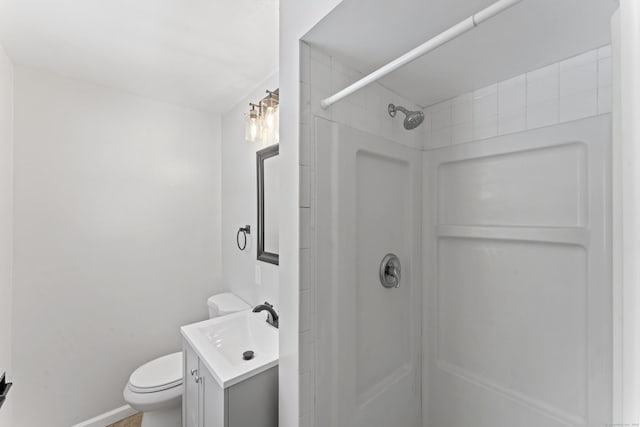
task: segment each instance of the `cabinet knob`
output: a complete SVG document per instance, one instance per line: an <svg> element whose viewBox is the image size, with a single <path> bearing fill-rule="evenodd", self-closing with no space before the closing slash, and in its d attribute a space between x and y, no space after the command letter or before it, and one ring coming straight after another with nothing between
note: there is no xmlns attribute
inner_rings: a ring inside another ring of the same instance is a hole
<svg viewBox="0 0 640 427"><path fill-rule="evenodd" d="M193 376L196 375L198 371L197 369L191 369L190 373L192 377Z"/></svg>

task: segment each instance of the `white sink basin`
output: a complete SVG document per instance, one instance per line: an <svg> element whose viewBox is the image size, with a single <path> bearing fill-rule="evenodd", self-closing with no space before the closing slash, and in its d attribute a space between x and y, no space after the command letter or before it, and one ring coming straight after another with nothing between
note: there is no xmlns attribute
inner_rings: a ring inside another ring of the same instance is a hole
<svg viewBox="0 0 640 427"><path fill-rule="evenodd" d="M226 316L212 319L182 327L181 332L184 337L191 345L222 388L226 388L277 365L279 357L278 342L278 330L266 323L266 312L256 313L247 310ZM254 357L250 360L243 360L243 353L247 351L254 351Z"/></svg>

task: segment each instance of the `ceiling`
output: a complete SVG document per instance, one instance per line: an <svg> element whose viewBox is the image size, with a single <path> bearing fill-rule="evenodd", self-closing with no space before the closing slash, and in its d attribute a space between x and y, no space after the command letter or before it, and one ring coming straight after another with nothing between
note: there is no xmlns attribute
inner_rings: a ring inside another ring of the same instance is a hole
<svg viewBox="0 0 640 427"><path fill-rule="evenodd" d="M85 80L161 101L209 111L225 111L278 69L278 0L55 0L0 0L0 42L16 64L50 71L68 77Z"/></svg>
<svg viewBox="0 0 640 427"><path fill-rule="evenodd" d="M486 22L462 36L381 79L380 83L422 106L427 106L459 94L503 80L606 44L610 43L610 18L617 5L616 0L526 0ZM346 65L364 73L369 73L419 45L453 25L492 4L494 0L355 0L345 0L303 39L334 56Z"/></svg>

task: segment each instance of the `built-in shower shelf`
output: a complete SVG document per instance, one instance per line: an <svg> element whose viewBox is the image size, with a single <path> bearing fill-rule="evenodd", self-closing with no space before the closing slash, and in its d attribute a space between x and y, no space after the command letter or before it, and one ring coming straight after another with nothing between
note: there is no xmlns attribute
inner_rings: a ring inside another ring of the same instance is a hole
<svg viewBox="0 0 640 427"><path fill-rule="evenodd" d="M572 244L582 246L588 245L589 241L589 232L587 228L571 227L515 227L493 226L471 226L449 225L440 225L436 227L436 235L439 237L445 237L479 239L511 240L520 241L539 242Z"/></svg>

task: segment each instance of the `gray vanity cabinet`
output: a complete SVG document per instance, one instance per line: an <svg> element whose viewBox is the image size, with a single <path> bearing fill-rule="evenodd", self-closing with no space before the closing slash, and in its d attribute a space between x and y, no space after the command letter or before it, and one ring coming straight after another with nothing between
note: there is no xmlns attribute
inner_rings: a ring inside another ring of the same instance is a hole
<svg viewBox="0 0 640 427"><path fill-rule="evenodd" d="M184 369L183 376L184 380L183 409L183 427L203 427L202 400L204 393L203 386L204 380L201 376L200 362L198 356L189 346L185 345L183 350L184 360Z"/></svg>
<svg viewBox="0 0 640 427"><path fill-rule="evenodd" d="M184 362L183 427L245 427L249 426L272 427L278 427L278 366L274 367L225 389L221 387L187 342L183 340Z"/></svg>

